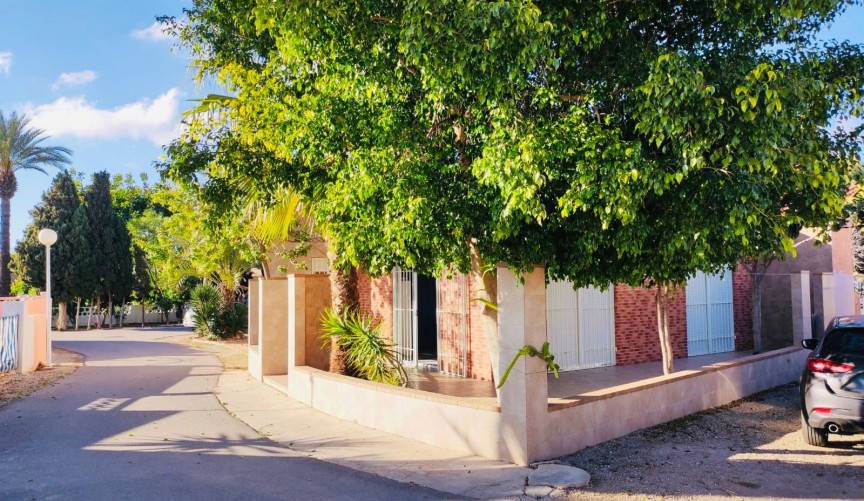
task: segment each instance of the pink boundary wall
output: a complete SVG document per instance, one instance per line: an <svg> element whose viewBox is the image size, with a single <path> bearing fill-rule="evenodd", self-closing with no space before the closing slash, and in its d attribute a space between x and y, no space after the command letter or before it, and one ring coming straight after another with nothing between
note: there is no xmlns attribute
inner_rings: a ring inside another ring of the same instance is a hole
<svg viewBox="0 0 864 501"><path fill-rule="evenodd" d="M47 316L48 300L47 295L43 294L39 296L28 296L8 298L0 298L0 316L18 316L18 371L25 373L37 370L40 364L48 365L48 325Z"/></svg>

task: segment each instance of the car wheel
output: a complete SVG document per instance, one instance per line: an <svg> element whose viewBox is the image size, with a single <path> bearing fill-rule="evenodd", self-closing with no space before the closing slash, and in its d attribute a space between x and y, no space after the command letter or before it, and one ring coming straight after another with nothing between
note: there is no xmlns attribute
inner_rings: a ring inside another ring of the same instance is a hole
<svg viewBox="0 0 864 501"><path fill-rule="evenodd" d="M820 447L824 447L828 445L828 432L823 429L814 428L809 425L802 414L801 420L802 422L802 433L806 442L810 445Z"/></svg>

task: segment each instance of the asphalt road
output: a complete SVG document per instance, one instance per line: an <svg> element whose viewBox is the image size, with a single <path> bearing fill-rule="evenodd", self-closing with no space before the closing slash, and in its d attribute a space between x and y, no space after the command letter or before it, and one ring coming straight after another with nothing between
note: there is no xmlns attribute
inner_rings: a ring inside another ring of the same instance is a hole
<svg viewBox="0 0 864 501"><path fill-rule="evenodd" d="M0 500L62 500L271 500L425 500L454 499L451 495L394 481L313 459L262 437L223 409L212 392L222 368L215 356L157 339L177 332L138 331L131 329L55 335L72 340L56 341L54 345L84 354L86 365L60 383L0 409Z"/></svg>

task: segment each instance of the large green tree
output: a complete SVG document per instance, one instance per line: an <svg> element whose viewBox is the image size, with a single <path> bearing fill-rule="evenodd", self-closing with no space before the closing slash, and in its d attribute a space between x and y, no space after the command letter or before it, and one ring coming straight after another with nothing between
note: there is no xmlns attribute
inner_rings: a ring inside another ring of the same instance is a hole
<svg viewBox="0 0 864 501"><path fill-rule="evenodd" d="M220 197L222 187L243 182L284 181L314 201L314 216L334 252L335 264L359 266L373 274L388 273L395 265L433 274L453 266L466 271L473 248L480 263L506 262L518 272L544 262L550 277L571 279L576 286L621 283L656 286L658 319L666 371L673 370L665 316L666 294L697 271L716 272L745 257L789 250L801 226L824 226L841 212L848 172L861 150L858 132L830 127L835 116L860 115L864 65L861 48L844 42L817 43L815 34L853 2L829 0L667 2L421 1L403 3L330 1L278 3L250 0L197 0L181 22L170 23L190 50L200 78L215 77L235 96L217 100L219 113L191 118L187 135L169 151L169 170L180 176L193 176L196 157L225 145L269 160L227 170L224 164L208 164L206 180Z"/></svg>
<svg viewBox="0 0 864 501"><path fill-rule="evenodd" d="M69 268L74 274L74 280L70 281L72 297L76 301L75 316L75 329L77 330L79 326L80 308L82 300L89 300L95 297L99 291L99 278L96 270L100 268L97 261L99 255L94 251L91 236L92 232L86 206L82 203L74 213L69 230L64 237L72 252L69 258Z"/></svg>
<svg viewBox="0 0 864 501"><path fill-rule="evenodd" d="M47 146L42 143L48 139L42 130L29 126L29 119L25 116L13 112L8 118L0 110L0 296L8 296L10 291L10 232L11 200L17 191L18 186L16 173L22 170L34 170L45 173L44 166L61 168L70 163L71 150L58 146Z"/></svg>
<svg viewBox="0 0 864 501"><path fill-rule="evenodd" d="M109 304L108 313L110 326L115 300L124 301L131 292L133 279L132 272L131 239L125 223L117 213L112 201L110 175L104 171L93 174L91 183L87 188L84 195L90 228L90 236L94 261L94 276L99 283L97 305L104 297Z"/></svg>
<svg viewBox="0 0 864 501"><path fill-rule="evenodd" d="M66 302L76 298L75 289L80 271L73 263L73 259L78 251L69 239L74 230L75 221L74 215L81 205L78 190L71 175L66 172L61 172L55 178L50 188L43 194L41 202L35 206L31 212L32 221L26 228L24 238L17 243L14 267L16 274L27 284L45 290L45 248L38 240L38 232L45 227L57 231L58 240L52 247L52 295L59 309L57 329L65 329Z"/></svg>

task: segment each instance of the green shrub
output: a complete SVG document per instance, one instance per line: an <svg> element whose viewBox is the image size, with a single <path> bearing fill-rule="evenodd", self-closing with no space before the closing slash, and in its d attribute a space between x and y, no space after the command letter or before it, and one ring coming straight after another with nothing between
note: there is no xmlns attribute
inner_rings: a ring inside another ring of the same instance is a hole
<svg viewBox="0 0 864 501"><path fill-rule="evenodd" d="M197 335L211 339L225 339L238 336L247 328L247 308L245 304L239 303L225 306L218 288L209 284L202 284L197 286L191 291L192 304L194 311L194 330Z"/></svg>
<svg viewBox="0 0 864 501"><path fill-rule="evenodd" d="M210 338L218 338L218 324L222 309L221 304L221 297L218 290L214 286L207 284L202 284L195 287L191 293L192 304L194 309L194 332L199 336Z"/></svg>
<svg viewBox="0 0 864 501"><path fill-rule="evenodd" d="M323 316L321 340L325 346L329 346L334 336L345 353L346 363L360 378L394 385L406 386L408 381L405 371L393 350L393 345L380 336L380 325L373 325L372 321L355 311L349 312L342 317L330 309L326 309Z"/></svg>
<svg viewBox="0 0 864 501"><path fill-rule="evenodd" d="M216 328L216 336L222 339L236 337L243 333L247 327L247 306L241 303L237 303L232 306L221 311L217 319Z"/></svg>

